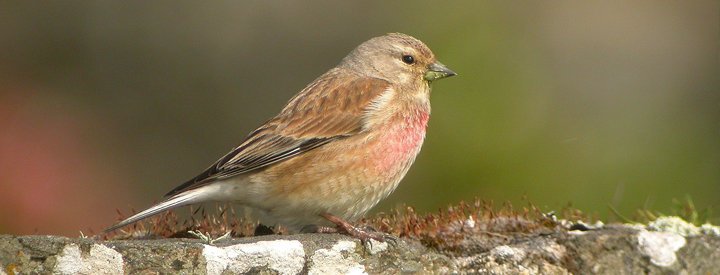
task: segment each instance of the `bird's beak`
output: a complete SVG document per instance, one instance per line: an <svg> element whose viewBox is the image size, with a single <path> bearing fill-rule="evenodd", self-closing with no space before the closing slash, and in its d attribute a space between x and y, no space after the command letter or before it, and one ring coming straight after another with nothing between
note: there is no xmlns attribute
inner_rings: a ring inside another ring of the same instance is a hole
<svg viewBox="0 0 720 275"><path fill-rule="evenodd" d="M437 62L430 64L427 69L428 69L424 76L424 78L428 81L432 81L443 78L458 75L453 71L451 70L441 63L440 62Z"/></svg>

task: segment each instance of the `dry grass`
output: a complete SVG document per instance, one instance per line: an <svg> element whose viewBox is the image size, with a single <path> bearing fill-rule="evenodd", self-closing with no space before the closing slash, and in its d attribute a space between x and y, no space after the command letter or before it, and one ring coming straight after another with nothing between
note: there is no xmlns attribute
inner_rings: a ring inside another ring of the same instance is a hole
<svg viewBox="0 0 720 275"><path fill-rule="evenodd" d="M532 204L517 209L508 202L496 207L493 202L476 199L471 203L461 202L434 213L419 214L410 206L396 209L388 213L380 213L362 220L357 224L369 225L377 230L401 237L416 239L430 247L451 251L463 246L466 250L469 241L481 249L507 243L519 237L542 234L551 234L558 230L559 226L552 217L545 214ZM215 205L211 211L206 211L205 207L195 208L188 219L181 219L173 212L168 212L105 235L100 235L103 240L125 239L194 238L188 231L193 230L201 231L215 237L231 232L231 237L241 237L271 234L288 234L283 228L267 228L248 218L243 213L228 205ZM568 207L560 213L564 218L588 220L580 211ZM118 220L124 219L124 215L118 211Z"/></svg>
<svg viewBox="0 0 720 275"><path fill-rule="evenodd" d="M136 239L186 238L196 238L187 231L199 231L214 236L221 236L230 231L232 237L242 237L271 234L282 234L287 232L283 228L275 229L269 229L252 220L231 205L225 204L215 204L210 211L206 211L207 206L203 206L190 208L190 213L188 218L181 218L173 211L168 211L164 213L100 236L103 240ZM118 221L122 220L127 217L118 210Z"/></svg>
<svg viewBox="0 0 720 275"><path fill-rule="evenodd" d="M364 221L383 231L397 236L410 238L419 240L427 246L447 251L460 250L466 253L469 245L481 250L510 242L520 237L543 234L551 234L560 227L552 217L542 213L539 209L531 204L517 209L509 203L505 203L496 208L492 201L485 201L476 199L471 203L462 202L450 206L435 213L419 214L411 207L407 207L401 211L397 210L389 214L380 214Z"/></svg>

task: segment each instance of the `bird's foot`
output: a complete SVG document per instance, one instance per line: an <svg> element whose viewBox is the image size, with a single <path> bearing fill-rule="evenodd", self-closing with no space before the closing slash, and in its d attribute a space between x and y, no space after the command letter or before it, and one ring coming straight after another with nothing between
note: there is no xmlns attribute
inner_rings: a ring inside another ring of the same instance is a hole
<svg viewBox="0 0 720 275"><path fill-rule="evenodd" d="M363 244L367 243L370 239L382 242L391 241L395 242L396 238L392 235L377 231L373 228L369 226L359 227L353 225L343 219L333 215L325 213L320 215L336 225L336 228L321 226L316 226L315 228L317 233L343 233L345 234L361 240Z"/></svg>

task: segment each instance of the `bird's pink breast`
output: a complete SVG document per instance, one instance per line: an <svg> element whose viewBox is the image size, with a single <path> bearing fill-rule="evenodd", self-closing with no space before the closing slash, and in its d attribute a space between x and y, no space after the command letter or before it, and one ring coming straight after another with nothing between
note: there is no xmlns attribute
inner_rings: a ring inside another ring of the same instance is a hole
<svg viewBox="0 0 720 275"><path fill-rule="evenodd" d="M405 170L412 162L418 153L425 137L426 129L429 118L429 113L419 111L409 116L395 118L398 120L388 124L383 131L378 142L375 152L379 161L375 165L378 172L401 172L399 170Z"/></svg>

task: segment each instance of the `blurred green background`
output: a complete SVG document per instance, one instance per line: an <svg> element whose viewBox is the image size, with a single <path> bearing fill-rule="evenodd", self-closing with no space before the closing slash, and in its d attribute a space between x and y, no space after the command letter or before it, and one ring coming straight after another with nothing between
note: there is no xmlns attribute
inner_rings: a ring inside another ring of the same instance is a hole
<svg viewBox="0 0 720 275"><path fill-rule="evenodd" d="M233 147L249 132L276 113L291 96L335 64L359 43L387 32L404 32L427 42L441 61L461 75L434 83L433 114L424 148L413 168L395 193L374 210L383 212L404 202L427 212L475 195L488 200L523 203L523 195L545 210L557 210L569 203L604 219L611 218L609 204L627 215L642 207L669 212L672 199L689 195L699 208L720 206L720 107L719 10L717 1L634 2L621 4L581 1L477 1L455 2L429 1L246 1L207 2L185 1L59 1L45 2L2 1L0 9L0 233L25 234L46 233L76 236L79 230L101 229L116 221L115 210L144 209L170 189L197 174Z"/></svg>

